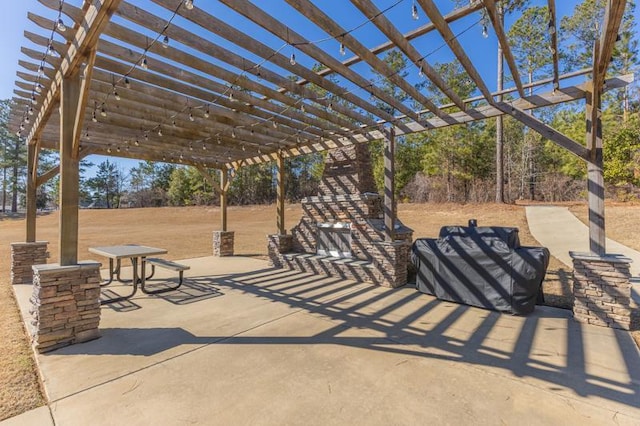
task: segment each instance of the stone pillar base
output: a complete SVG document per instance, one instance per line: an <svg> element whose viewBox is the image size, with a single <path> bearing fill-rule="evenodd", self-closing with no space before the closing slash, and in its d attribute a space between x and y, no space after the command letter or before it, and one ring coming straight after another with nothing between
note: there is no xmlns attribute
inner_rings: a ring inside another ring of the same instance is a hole
<svg viewBox="0 0 640 426"><path fill-rule="evenodd" d="M213 231L213 255L217 257L232 256L234 255L234 231Z"/></svg>
<svg viewBox="0 0 640 426"><path fill-rule="evenodd" d="M32 330L32 341L35 348L40 353L54 350L61 347L94 339L99 337L100 307L100 263L88 261L81 262L77 265L63 266L56 264L33 266L33 294L31 299L32 305L31 313L33 318L31 322Z"/></svg>
<svg viewBox="0 0 640 426"><path fill-rule="evenodd" d="M272 234L267 236L268 244L268 250L269 262L271 266L278 268L283 268L283 259L281 255L283 253L291 252L293 244L293 239L291 235Z"/></svg>
<svg viewBox="0 0 640 426"><path fill-rule="evenodd" d="M408 262L410 245L405 242L386 242L376 243L374 252L372 253L375 270L374 277L374 283L381 286L395 288L403 286L407 283L408 267Z"/></svg>
<svg viewBox="0 0 640 426"><path fill-rule="evenodd" d="M618 255L610 255L600 256L591 254L570 252L573 262L574 269L573 273L574 317L577 321L594 325L629 330L632 304L629 266L631 259Z"/></svg>
<svg viewBox="0 0 640 426"><path fill-rule="evenodd" d="M31 284L33 281L33 276L32 265L46 264L49 254L47 250L48 241L39 241L37 242L21 242L11 243L11 284Z"/></svg>

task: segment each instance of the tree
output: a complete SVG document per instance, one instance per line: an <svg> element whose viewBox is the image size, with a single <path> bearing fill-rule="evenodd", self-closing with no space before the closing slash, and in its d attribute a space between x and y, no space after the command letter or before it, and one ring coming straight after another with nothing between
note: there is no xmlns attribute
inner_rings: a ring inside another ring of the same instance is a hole
<svg viewBox="0 0 640 426"><path fill-rule="evenodd" d="M0 103L0 139L2 146L3 190L2 199L2 210L6 211L6 198L7 190L11 191L11 212L17 212L18 204L18 195L21 190L21 183L20 179L26 166L26 147L20 138L8 130L9 117L12 104L11 100L2 100ZM7 178L7 170L10 170L11 176Z"/></svg>
<svg viewBox="0 0 640 426"><path fill-rule="evenodd" d="M118 168L116 164L111 162L108 159L98 165L98 170L95 176L86 181L87 186L93 193L92 197L94 201L99 203L103 201L106 208L119 208L119 203L123 188L124 180L124 173Z"/></svg>

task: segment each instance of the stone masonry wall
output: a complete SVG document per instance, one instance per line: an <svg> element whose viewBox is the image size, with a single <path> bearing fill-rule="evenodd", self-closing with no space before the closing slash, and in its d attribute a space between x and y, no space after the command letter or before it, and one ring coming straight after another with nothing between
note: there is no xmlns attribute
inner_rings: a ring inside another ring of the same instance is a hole
<svg viewBox="0 0 640 426"><path fill-rule="evenodd" d="M35 348L41 353L51 351L61 347L94 339L99 337L100 307L100 263L92 262L83 262L72 266L62 266L55 264L33 266L33 294L31 299L32 305L32 340Z"/></svg>
<svg viewBox="0 0 640 426"><path fill-rule="evenodd" d="M234 255L234 231L213 231L213 255L217 257L232 256Z"/></svg>
<svg viewBox="0 0 640 426"><path fill-rule="evenodd" d="M29 243L23 242L11 243L11 284L31 284L33 280L33 273L32 266L46 263L49 256L47 249L48 242L43 241Z"/></svg>
<svg viewBox="0 0 640 426"><path fill-rule="evenodd" d="M631 294L630 274L629 267L630 259L614 255L600 256L572 252L574 271L573 270L574 318L580 322L612 328L629 329L632 305Z"/></svg>

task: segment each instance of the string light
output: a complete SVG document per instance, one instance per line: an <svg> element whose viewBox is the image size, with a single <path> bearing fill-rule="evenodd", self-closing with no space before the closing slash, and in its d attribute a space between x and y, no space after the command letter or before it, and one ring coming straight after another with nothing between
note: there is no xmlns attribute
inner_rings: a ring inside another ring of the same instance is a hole
<svg viewBox="0 0 640 426"><path fill-rule="evenodd" d="M106 109L104 103L101 108L100 114L102 117L106 117L107 115Z"/></svg>
<svg viewBox="0 0 640 426"><path fill-rule="evenodd" d="M195 122L195 119L191 111L191 109L189 109L189 120L193 122L194 120Z"/></svg>
<svg viewBox="0 0 640 426"><path fill-rule="evenodd" d="M113 93L114 97L118 102L119 100L120 102L121 98L118 92L117 91L116 87L114 85L113 89Z"/></svg>
<svg viewBox="0 0 640 426"><path fill-rule="evenodd" d="M418 75L421 79L422 78L424 77L424 71L422 61L421 62L419 66L419 70Z"/></svg>
<svg viewBox="0 0 640 426"><path fill-rule="evenodd" d="M556 29L553 20L549 20L548 27L548 32L551 36L552 35L556 33Z"/></svg>
<svg viewBox="0 0 640 426"><path fill-rule="evenodd" d="M60 32L65 32L67 28L62 19L63 18L58 18L57 22L56 23L56 29Z"/></svg>
<svg viewBox="0 0 640 426"><path fill-rule="evenodd" d="M128 89L130 89L131 86L130 81L128 77L125 77L124 80L125 87Z"/></svg>
<svg viewBox="0 0 640 426"><path fill-rule="evenodd" d="M344 43L340 42L339 52L341 56L345 56L346 54L346 49Z"/></svg>
<svg viewBox="0 0 640 426"><path fill-rule="evenodd" d="M185 0L184 3L185 8L188 10L192 10L194 7L194 1L192 0Z"/></svg>
<svg viewBox="0 0 640 426"><path fill-rule="evenodd" d="M29 107L28 111L28 115L32 116L34 113L33 107Z"/></svg>
<svg viewBox="0 0 640 426"><path fill-rule="evenodd" d="M161 127L158 129L158 133L157 133L159 137L162 137L163 135Z"/></svg>
<svg viewBox="0 0 640 426"><path fill-rule="evenodd" d="M37 82L35 86L35 90L37 93L41 93L43 88L45 87L39 82Z"/></svg>
<svg viewBox="0 0 640 426"><path fill-rule="evenodd" d="M488 38L489 34L488 35L488 30L487 25L483 24L482 29L482 34L483 38Z"/></svg>
<svg viewBox="0 0 640 426"><path fill-rule="evenodd" d="M210 114L209 105L207 105L205 110L204 115L205 118L209 118L210 116Z"/></svg>
<svg viewBox="0 0 640 426"><path fill-rule="evenodd" d="M296 58L295 53L292 53L290 57L290 60L289 61L292 66L295 66L296 64Z"/></svg>
<svg viewBox="0 0 640 426"><path fill-rule="evenodd" d="M144 55L142 59L141 66L142 69L147 70L148 68L148 63L146 55Z"/></svg>
<svg viewBox="0 0 640 426"><path fill-rule="evenodd" d="M38 69L38 77L42 77L44 73L44 66L41 64Z"/></svg>
<svg viewBox="0 0 640 426"><path fill-rule="evenodd" d="M162 42L162 47L166 49L168 47L170 40L168 36L169 35L164 35Z"/></svg>
<svg viewBox="0 0 640 426"><path fill-rule="evenodd" d="M417 20L419 19L419 15L417 6L414 0L412 4L412 10L411 12L413 20Z"/></svg>
<svg viewBox="0 0 640 426"><path fill-rule="evenodd" d="M96 111L94 110L92 114L92 122L97 122L98 120L97 121Z"/></svg>

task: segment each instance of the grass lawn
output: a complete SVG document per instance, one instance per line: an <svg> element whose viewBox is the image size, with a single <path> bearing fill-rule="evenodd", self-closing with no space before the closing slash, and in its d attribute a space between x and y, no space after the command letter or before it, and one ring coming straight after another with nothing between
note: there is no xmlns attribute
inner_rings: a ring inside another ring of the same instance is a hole
<svg viewBox="0 0 640 426"><path fill-rule="evenodd" d="M220 209L209 207L185 207L181 208L130 209L122 210L81 210L80 216L79 260L97 259L87 251L92 246L132 243L168 248L170 260L206 256L211 254L212 231L218 229ZM30 348L9 283L10 241L24 241L24 219L0 216L0 334L0 408L0 420L19 414L44 403ZM398 208L399 216L406 225L414 229L414 237L436 237L442 225L466 225L469 218L477 219L479 225L517 226L520 230L520 238L523 245L538 245L529 232L523 206L488 204L401 204ZM235 231L235 254L266 257L266 235L276 231L276 207L270 206L229 207L229 229ZM639 250L637 223L640 218L640 206L630 208L626 205L607 205L607 211L609 236ZM571 307L570 269L552 257L544 284L545 296L549 305L567 308ZM38 216L37 227L38 240L49 241L50 263L57 262L58 212ZM291 205L286 208L286 224L288 229L296 224L301 215L300 205ZM587 212L586 205L572 205L570 209L579 215Z"/></svg>

